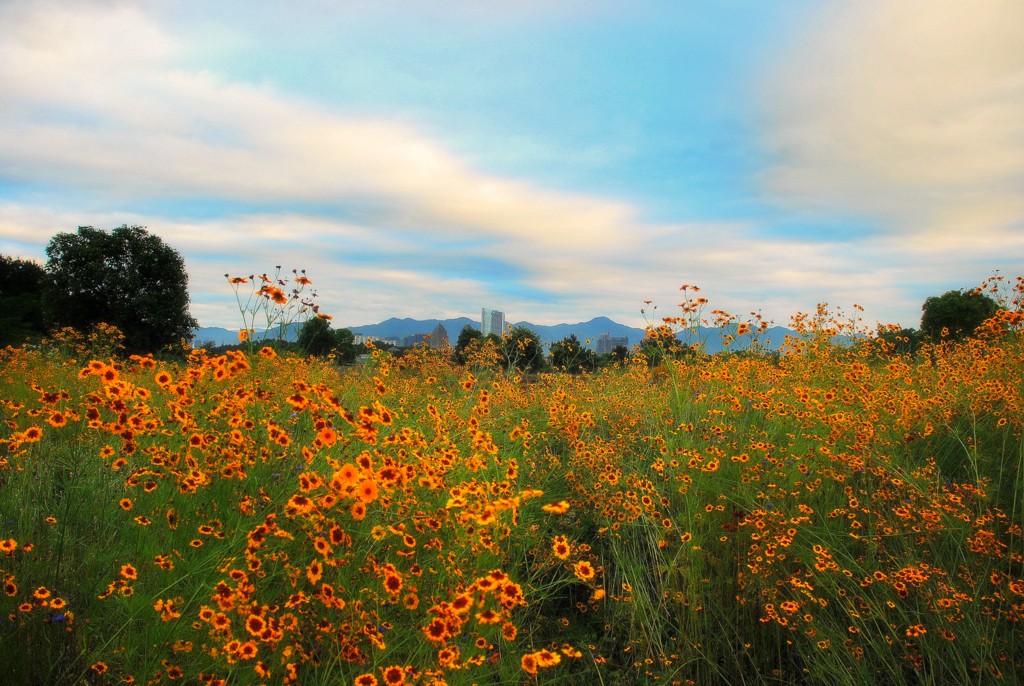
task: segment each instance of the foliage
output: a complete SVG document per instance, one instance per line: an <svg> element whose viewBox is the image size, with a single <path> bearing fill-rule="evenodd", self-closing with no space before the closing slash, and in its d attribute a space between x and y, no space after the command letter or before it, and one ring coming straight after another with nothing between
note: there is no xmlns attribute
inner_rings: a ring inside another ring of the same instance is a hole
<svg viewBox="0 0 1024 686"><path fill-rule="evenodd" d="M480 375L425 346L399 360L376 350L367 366L342 367L309 357L285 359L268 346L257 353L194 351L187 361L94 357L25 348L0 353L0 407L0 659L5 683L416 684L622 683L886 685L1024 683L1024 513L1019 485L1024 475L1024 281L1005 324L983 338L923 346L921 361L905 355L881 360L869 346L838 346L827 342L851 331L822 308L778 360L755 353L690 356L651 368L639 361L586 374Z"/></svg>
<svg viewBox="0 0 1024 686"><path fill-rule="evenodd" d="M876 350L885 356L914 356L920 349L925 339L921 332L912 328L894 327L881 327L873 341Z"/></svg>
<svg viewBox="0 0 1024 686"><path fill-rule="evenodd" d="M41 336L45 331L42 313L42 295L45 277L45 270L33 261L0 255L0 347L22 344L27 340Z"/></svg>
<svg viewBox="0 0 1024 686"><path fill-rule="evenodd" d="M47 247L46 284L43 300L44 317L50 328L71 327L84 332L102 322L115 326L124 333L126 350L131 353L151 352L191 339L196 322L189 313L188 280L183 259L178 252L140 226L120 226L109 233L90 227L79 227L77 233L60 233L53 237Z"/></svg>
<svg viewBox="0 0 1024 686"><path fill-rule="evenodd" d="M517 326L512 328L502 337L500 348L506 373L510 373L515 370L522 372L537 372L544 368L546 363L544 354L539 337L536 333L524 326Z"/></svg>
<svg viewBox="0 0 1024 686"><path fill-rule="evenodd" d="M941 296L934 296L927 298L922 306L921 332L933 341L947 339L958 340L971 336L987 320L997 313L999 306L994 300L979 289L949 291Z"/></svg>
<svg viewBox="0 0 1024 686"><path fill-rule="evenodd" d="M553 344L550 349L551 363L552 367L573 373L578 373L584 371L592 371L596 368L597 356L595 352L583 346L574 334Z"/></svg>
<svg viewBox="0 0 1024 686"><path fill-rule="evenodd" d="M480 341L483 337L481 331L469 325L465 325L462 329L459 334L454 350L454 358L458 364L465 364L467 360L467 349L473 344Z"/></svg>
<svg viewBox="0 0 1024 686"><path fill-rule="evenodd" d="M355 362L357 357L358 351L355 341L354 333L349 328L343 328L334 331L335 340L334 344L335 360L340 363L347 364Z"/></svg>
<svg viewBox="0 0 1024 686"><path fill-rule="evenodd" d="M325 356L333 350L336 344L336 340L328 319L318 316L306 321L300 329L297 340L299 347L307 354L317 356Z"/></svg>

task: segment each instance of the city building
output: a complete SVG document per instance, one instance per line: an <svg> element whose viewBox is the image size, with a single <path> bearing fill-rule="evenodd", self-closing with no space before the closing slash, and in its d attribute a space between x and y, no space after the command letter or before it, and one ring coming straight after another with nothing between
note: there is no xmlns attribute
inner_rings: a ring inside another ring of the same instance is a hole
<svg viewBox="0 0 1024 686"><path fill-rule="evenodd" d="M397 347L399 344L399 340L394 337L383 337L371 335L359 334L354 334L354 342L356 345L372 343L378 347L385 347L392 346Z"/></svg>
<svg viewBox="0 0 1024 686"><path fill-rule="evenodd" d="M628 349L628 337L613 337L607 332L598 335L596 342L596 352L598 355L609 354L616 348L621 346Z"/></svg>
<svg viewBox="0 0 1024 686"><path fill-rule="evenodd" d="M482 308L481 331L483 337L493 333L500 337L504 335L506 326L505 315L503 312L486 308Z"/></svg>
<svg viewBox="0 0 1024 686"><path fill-rule="evenodd" d="M449 339L447 331L443 325L439 323L430 334L428 342L431 348L440 349L449 346Z"/></svg>
<svg viewBox="0 0 1024 686"><path fill-rule="evenodd" d="M425 341L429 338L430 334L424 333L416 333L411 335L405 336L401 339L401 347L409 348L424 344Z"/></svg>

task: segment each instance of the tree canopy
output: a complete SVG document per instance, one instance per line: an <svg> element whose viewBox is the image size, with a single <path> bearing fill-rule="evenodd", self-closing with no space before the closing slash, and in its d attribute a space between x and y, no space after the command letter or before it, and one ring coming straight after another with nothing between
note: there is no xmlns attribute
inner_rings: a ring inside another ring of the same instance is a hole
<svg viewBox="0 0 1024 686"><path fill-rule="evenodd" d="M48 259L46 265L47 281L43 299L44 318L52 326L68 326L85 331L101 322L117 326L125 335L125 347L128 352L152 352L192 337L197 324L189 312L188 278L181 255L143 227L123 225L108 232L90 227L79 227L77 233L60 233L52 238L46 250Z"/></svg>
<svg viewBox="0 0 1024 686"><path fill-rule="evenodd" d="M507 372L514 369L533 372L539 371L545 367L546 362L539 336L527 327L518 326L511 329L502 339L500 348Z"/></svg>
<svg viewBox="0 0 1024 686"><path fill-rule="evenodd" d="M550 352L552 366L572 373L578 373L584 371L592 371L596 368L597 356L595 352L583 346L574 334L551 345Z"/></svg>
<svg viewBox="0 0 1024 686"><path fill-rule="evenodd" d="M32 338L40 336L45 332L41 303L42 293L46 274L42 266L32 261L0 254L0 347L8 345L19 345Z"/></svg>
<svg viewBox="0 0 1024 686"><path fill-rule="evenodd" d="M300 348L307 354L317 356L325 356L333 353L337 362L350 363L355 361L357 355L353 331L344 328L336 330L332 330L328 319L324 317L315 317L305 322L299 332L297 342Z"/></svg>
<svg viewBox="0 0 1024 686"><path fill-rule="evenodd" d="M998 303L986 295L976 290L961 291L952 289L941 296L928 297L922 306L921 332L927 337L933 340L951 339L956 340L972 336L977 328L999 311Z"/></svg>

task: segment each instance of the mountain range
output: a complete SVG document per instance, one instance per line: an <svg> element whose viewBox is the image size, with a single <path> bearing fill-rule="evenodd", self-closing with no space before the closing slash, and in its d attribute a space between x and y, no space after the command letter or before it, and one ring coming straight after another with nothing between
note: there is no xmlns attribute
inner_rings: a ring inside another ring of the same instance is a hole
<svg viewBox="0 0 1024 686"><path fill-rule="evenodd" d="M550 344L574 335L582 343L593 349L599 336L606 333L613 337L625 337L629 347L639 344L645 336L645 329L623 325L603 316L586 321L572 324L538 325L524 321L513 323L513 327L523 326L537 333L543 344ZM454 344L465 325L480 330L480 321L464 317L446 319L434 319L390 318L380 323L345 327L357 335L370 336L377 339L390 338L401 340L407 337L430 334L440 323L448 333L449 341ZM702 327L696 331L688 331L676 335L684 343L688 345L699 341L704 343L705 350L711 354L722 350L722 334L735 331L735 325L723 329L715 327ZM201 327L196 330L194 341L198 345L225 345L238 343L238 332L218 327ZM796 335L795 331L782 327L772 327L759 337L764 347L773 350L780 349L786 335ZM295 341L302 323L295 323L286 328L284 340ZM732 349L745 349L750 337L744 337L733 344ZM262 332L258 331L256 337L260 339ZM274 330L271 337L277 337Z"/></svg>

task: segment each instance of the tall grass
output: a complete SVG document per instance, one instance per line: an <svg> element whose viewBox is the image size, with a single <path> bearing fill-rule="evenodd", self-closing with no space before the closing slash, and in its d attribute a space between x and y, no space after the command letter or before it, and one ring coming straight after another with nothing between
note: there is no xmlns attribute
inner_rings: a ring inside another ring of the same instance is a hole
<svg viewBox="0 0 1024 686"><path fill-rule="evenodd" d="M4 424L0 437L0 682L19 684L139 683L468 684L563 683L876 684L1020 683L1024 678L1020 620L1024 608L1022 343L1018 328L1002 328L979 340L929 347L916 359L890 355L876 345L837 346L829 342L843 326L821 311L786 354L694 354L651 367L642 359L586 375L507 376L488 364L455 365L445 353L423 349L401 361L379 352L363 367L339 368L310 359L283 359L271 349L217 356L194 350L187 362L116 358L70 347L8 350L0 356Z"/></svg>

